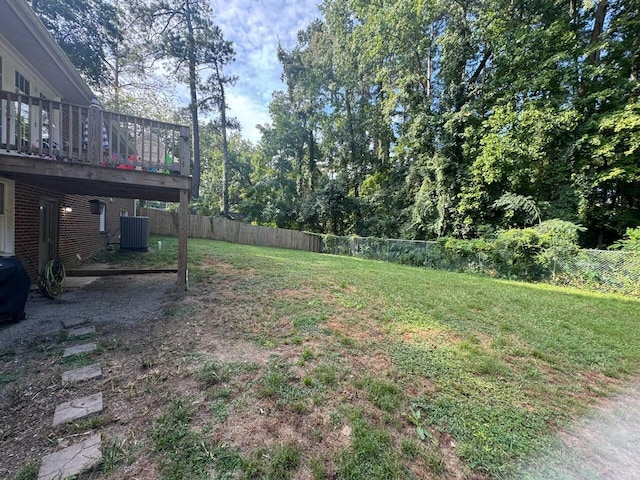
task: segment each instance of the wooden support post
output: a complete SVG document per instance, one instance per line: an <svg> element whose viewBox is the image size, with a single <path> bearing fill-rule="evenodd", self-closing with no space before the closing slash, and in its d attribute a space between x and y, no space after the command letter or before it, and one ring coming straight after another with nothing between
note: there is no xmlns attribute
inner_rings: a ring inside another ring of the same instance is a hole
<svg viewBox="0 0 640 480"><path fill-rule="evenodd" d="M178 273L177 286L178 292L182 292L186 291L188 287L187 270L187 250L189 223L189 189L181 189L180 191L179 220L178 243Z"/></svg>

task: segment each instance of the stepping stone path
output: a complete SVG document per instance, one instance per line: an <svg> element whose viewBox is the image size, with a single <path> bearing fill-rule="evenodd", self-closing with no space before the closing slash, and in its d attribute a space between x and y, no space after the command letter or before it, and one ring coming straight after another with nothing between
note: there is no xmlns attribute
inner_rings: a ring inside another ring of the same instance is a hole
<svg viewBox="0 0 640 480"><path fill-rule="evenodd" d="M67 330L68 336L71 338L86 335L90 335L95 333L96 331L94 326L80 326L82 327L77 327L71 328Z"/></svg>
<svg viewBox="0 0 640 480"><path fill-rule="evenodd" d="M101 440L100 434L94 434L80 442L45 456L42 460L37 480L61 480L78 475L96 466L102 461ZM73 399L56 407L52 424L55 426L101 412L103 408L103 402L102 391L85 397ZM96 363L85 367L63 372L62 377L62 384L66 385L72 383L101 377L102 373L100 365ZM64 319L62 323L70 339L82 336L96 334L95 326L87 325L88 319ZM94 351L98 348L94 342L72 346L65 349L62 357L88 353Z"/></svg>
<svg viewBox="0 0 640 480"><path fill-rule="evenodd" d="M63 372L62 377L62 384L65 385L76 382L93 378L99 378L102 374L101 368L99 364L94 364L74 370Z"/></svg>
<svg viewBox="0 0 640 480"><path fill-rule="evenodd" d="M88 343L86 344L78 345L66 348L63 354L63 357L66 357L79 354L88 353L94 351L98 348L95 343Z"/></svg>
<svg viewBox="0 0 640 480"><path fill-rule="evenodd" d="M88 324L89 320L90 319L84 318L85 319L77 318L67 318L60 321L65 329L71 329L75 327L79 327L79 326Z"/></svg>
<svg viewBox="0 0 640 480"><path fill-rule="evenodd" d="M101 412L103 408L102 393L99 393L84 397L60 404L56 408L53 421L53 426L55 426L74 420L85 417L92 414Z"/></svg>
<svg viewBox="0 0 640 480"><path fill-rule="evenodd" d="M101 439L99 434L90 437L81 442L49 455L45 456L42 461L38 476L38 480L56 480L63 479L77 475L99 464L102 458L101 447Z"/></svg>

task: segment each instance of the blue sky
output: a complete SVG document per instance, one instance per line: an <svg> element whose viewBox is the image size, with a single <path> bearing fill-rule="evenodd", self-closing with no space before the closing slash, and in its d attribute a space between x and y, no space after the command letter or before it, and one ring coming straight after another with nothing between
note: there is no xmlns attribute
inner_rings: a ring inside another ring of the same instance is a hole
<svg viewBox="0 0 640 480"><path fill-rule="evenodd" d="M293 48L296 43L297 32L305 28L316 18L321 17L317 7L322 0L210 0L215 16L214 22L221 28L226 39L233 41L236 54L236 60L226 71L239 77L237 84L228 93L229 115L238 119L242 126L243 137L256 143L260 137L255 125L269 123L268 107L274 91L283 89L284 85L281 81L282 70L277 58L277 46L279 41L287 49Z"/></svg>

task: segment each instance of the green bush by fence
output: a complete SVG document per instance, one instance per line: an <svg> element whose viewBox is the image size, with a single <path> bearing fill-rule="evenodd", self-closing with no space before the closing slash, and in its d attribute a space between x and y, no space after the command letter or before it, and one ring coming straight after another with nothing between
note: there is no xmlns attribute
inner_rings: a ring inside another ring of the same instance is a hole
<svg viewBox="0 0 640 480"><path fill-rule="evenodd" d="M438 241L419 241L356 237L339 237L331 235L325 235L323 252L396 262L402 264L493 276L494 277L548 282L557 284L640 296L640 253L620 251L582 250L568 244L557 245L540 238L534 238L530 232L519 233L512 231L493 240L472 240L442 239Z"/></svg>

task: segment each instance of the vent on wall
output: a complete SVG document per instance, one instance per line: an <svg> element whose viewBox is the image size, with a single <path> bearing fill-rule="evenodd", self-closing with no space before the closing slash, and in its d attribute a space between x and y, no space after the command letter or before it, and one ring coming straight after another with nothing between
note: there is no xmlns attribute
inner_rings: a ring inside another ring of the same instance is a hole
<svg viewBox="0 0 640 480"><path fill-rule="evenodd" d="M120 216L120 249L137 250L147 251L150 243L149 221L149 217L136 217Z"/></svg>

